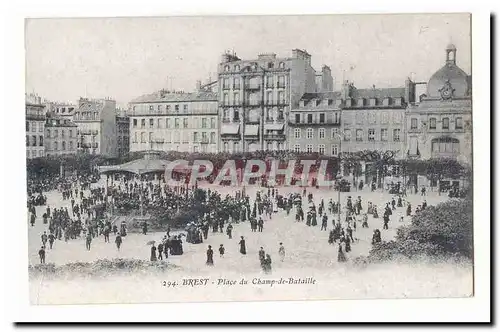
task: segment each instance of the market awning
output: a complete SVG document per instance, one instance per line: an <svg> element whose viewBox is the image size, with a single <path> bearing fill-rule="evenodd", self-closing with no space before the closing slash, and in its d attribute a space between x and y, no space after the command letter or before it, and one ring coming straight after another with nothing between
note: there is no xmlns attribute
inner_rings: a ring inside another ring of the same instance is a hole
<svg viewBox="0 0 500 332"><path fill-rule="evenodd" d="M240 126L239 124L223 124L221 128L221 134L224 135L235 135L239 134Z"/></svg>
<svg viewBox="0 0 500 332"><path fill-rule="evenodd" d="M98 168L101 173L113 173L124 172L133 173L138 175L142 174L160 172L164 172L166 166L169 161L157 159L139 159L124 164L111 166L102 166Z"/></svg>
<svg viewBox="0 0 500 332"><path fill-rule="evenodd" d="M245 131L244 135L247 136L258 136L259 132L259 125L249 125L245 126Z"/></svg>
<svg viewBox="0 0 500 332"><path fill-rule="evenodd" d="M284 124L265 124L264 128L268 131L282 131L284 128Z"/></svg>

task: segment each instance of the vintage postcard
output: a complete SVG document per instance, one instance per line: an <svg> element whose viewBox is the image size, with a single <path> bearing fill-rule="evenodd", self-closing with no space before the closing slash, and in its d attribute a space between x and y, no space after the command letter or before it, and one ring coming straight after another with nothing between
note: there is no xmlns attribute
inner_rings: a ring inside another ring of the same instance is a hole
<svg viewBox="0 0 500 332"><path fill-rule="evenodd" d="M227 16L94 18L33 18L25 20L26 84L25 104L27 201L25 222L28 239L29 300L32 305L286 300L318 300L474 297L472 171L472 103L473 99L471 15L467 14L387 14L383 15Z"/></svg>

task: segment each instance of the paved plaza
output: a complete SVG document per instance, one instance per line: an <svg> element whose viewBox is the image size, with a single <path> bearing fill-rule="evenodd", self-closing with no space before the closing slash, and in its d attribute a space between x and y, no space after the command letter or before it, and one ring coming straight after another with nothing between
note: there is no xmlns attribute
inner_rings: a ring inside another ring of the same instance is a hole
<svg viewBox="0 0 500 332"><path fill-rule="evenodd" d="M285 211L280 210L277 214L273 214L272 219L264 218L264 232L251 232L249 221L234 225L233 237L230 241L226 234L209 232L208 239L200 244L183 243L184 254L180 256L169 256L168 261L183 268L201 272L210 269L238 271L260 271L257 253L261 246L273 259L273 269L288 268L327 268L337 264L337 246L328 244L329 232L332 228L332 215L329 215L328 231L321 231L321 220L318 220L318 226L310 227L303 222L295 222L294 210L287 216ZM100 259L129 258L149 260L150 246L146 243L152 240L159 241L165 233L151 232L146 235L135 233L128 233L119 252L113 242L105 244L103 236L95 237L90 251L86 250L84 237L75 239L55 241L53 249L47 249L46 263L64 264L71 262L88 262ZM391 240L395 235L397 227L409 223L409 217L404 216L404 222L398 221L405 213L406 207L396 209L391 218L388 230L382 230L383 222L382 218L374 219L369 214L369 228L362 228L359 222L353 235L356 240L352 245L352 250L348 255L349 260L361 255L367 255L370 249L373 230L377 228L381 230L383 241ZM37 264L39 260L37 253L41 243L40 237L44 230L48 232L48 225L44 225L41 218L46 206L37 206L37 219L34 227L29 227L29 264ZM365 191L341 193L341 203L344 205L348 196L356 197L361 195L365 212L368 200L379 207L379 212L393 196L387 193ZM425 197L418 195L410 195L406 198L412 205L413 210L426 199L430 206L448 199L446 195L439 196L434 192ZM337 202L338 192L325 189L309 188L308 192L313 193L316 207L323 198L326 208L330 198ZM70 200L62 201L60 192L52 191L47 193L47 204L52 208L64 206L71 212ZM216 252L214 267L205 266L207 245L212 245ZM247 256L242 256L239 252L238 242L243 235L247 243ZM278 260L278 250L280 241L286 248L286 258L284 262ZM235 187L219 187L214 188L224 196L235 192ZM279 188L280 195L290 192L302 192L300 187ZM247 187L246 192L253 202L255 193L260 187ZM225 258L219 258L216 249L223 243L226 250ZM179 233L175 230L172 234Z"/></svg>

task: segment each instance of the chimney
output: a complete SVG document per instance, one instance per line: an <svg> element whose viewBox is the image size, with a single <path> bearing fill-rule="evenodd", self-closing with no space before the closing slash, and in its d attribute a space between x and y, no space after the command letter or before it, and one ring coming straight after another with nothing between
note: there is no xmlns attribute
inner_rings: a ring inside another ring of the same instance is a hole
<svg viewBox="0 0 500 332"><path fill-rule="evenodd" d="M342 99L344 99L344 100L350 97L351 95L351 87L348 80L345 80L343 84L342 85Z"/></svg>
<svg viewBox="0 0 500 332"><path fill-rule="evenodd" d="M415 98L415 83L409 78L408 77L405 81L405 89L404 100L408 103L413 103L416 101Z"/></svg>

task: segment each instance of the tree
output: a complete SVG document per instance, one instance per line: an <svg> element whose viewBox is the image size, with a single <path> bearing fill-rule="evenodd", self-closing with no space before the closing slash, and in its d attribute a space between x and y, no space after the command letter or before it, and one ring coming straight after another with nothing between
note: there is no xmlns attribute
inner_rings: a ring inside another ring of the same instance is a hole
<svg viewBox="0 0 500 332"><path fill-rule="evenodd" d="M359 158L363 161L370 164L366 171L369 175L375 176L377 185L378 188L382 187L385 178L388 174L388 166L395 164L395 156L398 152L394 150L378 151L380 150L365 150L359 152L360 157Z"/></svg>
<svg viewBox="0 0 500 332"><path fill-rule="evenodd" d="M402 256L410 259L422 256L428 256L438 258L444 258L453 256L464 257L470 259L473 257L473 202L470 198L463 200L453 200L442 203L435 206L430 206L413 217L411 225L398 228L396 238L392 241L374 245L369 255L369 259L376 261L393 259L398 256Z"/></svg>

